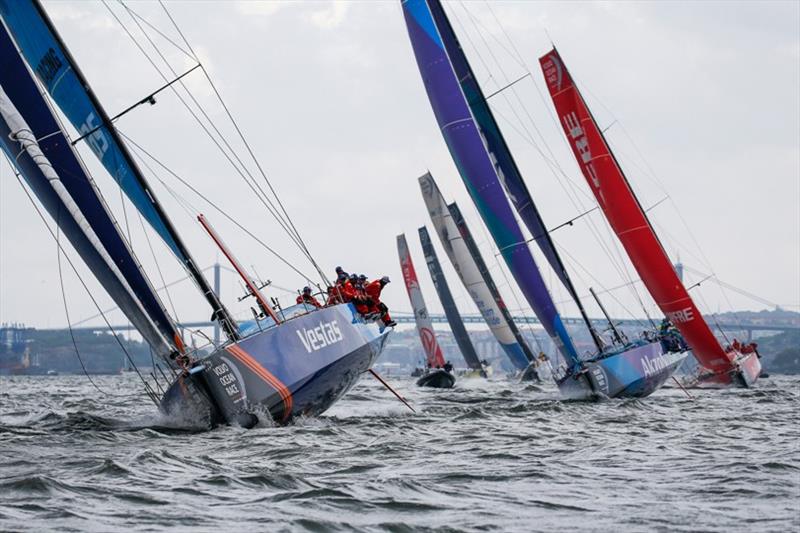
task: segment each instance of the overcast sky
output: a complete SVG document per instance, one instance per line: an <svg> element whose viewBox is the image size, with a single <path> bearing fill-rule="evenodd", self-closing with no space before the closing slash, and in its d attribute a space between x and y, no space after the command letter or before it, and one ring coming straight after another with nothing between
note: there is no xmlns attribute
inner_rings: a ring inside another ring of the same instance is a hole
<svg viewBox="0 0 800 533"><path fill-rule="evenodd" d="M593 207L591 195L554 120L537 60L555 42L614 148L644 206L656 206L649 212L671 256L699 272L692 281L714 272L723 281L796 311L800 298L800 2L505 2L445 4L486 94L531 71L532 75L492 100L504 132L548 225L553 227ZM316 258L332 274L333 267L393 278L384 298L393 309L409 310L397 258L395 235L405 231L430 311L441 311L420 250L417 228L428 221L416 179L429 168L448 200L458 200L511 307L525 306L506 279L438 130L412 52L398 2L171 2L167 6L212 77ZM117 121L118 127L306 272L313 272L174 96L165 91L154 106L141 107ZM0 319L40 327L66 325L53 241L29 203L5 160L0 165ZM45 6L111 116L160 86L164 82L101 2L45 2ZM201 265L210 266L219 254L191 216L204 211L243 263L283 288L298 289L304 282L162 170L157 175L186 202L183 207L154 177L155 189ZM582 293L590 287L611 289L636 276L597 211L554 233ZM157 266L129 204L123 212L118 191L84 149L84 157L120 221L127 215L134 246L156 286L184 276L162 245L154 242ZM691 291L705 312L763 308L767 305L717 287L709 280ZM189 282L169 292L180 320L207 320L209 313ZM199 70L186 78L190 88L234 143L234 132ZM97 312L71 272L64 279L72 323ZM612 315L643 315L635 295L625 287L603 295ZM130 7L177 43L181 40L158 4L137 2ZM248 314L234 276L224 274L223 298L239 313ZM194 63L161 37L150 33L178 73ZM463 313L475 312L451 267L444 268ZM553 284L554 297L566 316L576 315L563 290ZM114 306L81 267L101 306ZM132 31L139 31L122 7L110 7ZM638 294L652 313L652 302L639 285ZM290 299L285 293L267 289L268 294Z"/></svg>

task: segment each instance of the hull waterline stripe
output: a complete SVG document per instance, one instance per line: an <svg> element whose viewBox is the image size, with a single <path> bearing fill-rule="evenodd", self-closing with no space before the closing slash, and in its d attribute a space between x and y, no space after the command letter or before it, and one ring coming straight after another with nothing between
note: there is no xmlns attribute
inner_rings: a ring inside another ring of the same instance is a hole
<svg viewBox="0 0 800 533"><path fill-rule="evenodd" d="M291 392L285 385L238 345L232 345L225 348L229 353L244 364L276 390L281 397L284 405L284 413L283 420L287 420L291 412L293 403Z"/></svg>

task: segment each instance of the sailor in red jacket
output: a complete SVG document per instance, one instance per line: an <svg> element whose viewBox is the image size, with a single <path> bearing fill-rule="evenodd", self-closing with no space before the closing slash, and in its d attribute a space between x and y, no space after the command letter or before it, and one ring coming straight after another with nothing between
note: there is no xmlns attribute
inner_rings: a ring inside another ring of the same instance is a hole
<svg viewBox="0 0 800 533"><path fill-rule="evenodd" d="M311 293L311 288L307 286L303 288L302 294L297 297L296 302L298 304L305 304L310 305L316 308L323 307Z"/></svg>
<svg viewBox="0 0 800 533"><path fill-rule="evenodd" d="M394 326L397 324L391 318L388 312L388 307L380 301L380 295L383 289L390 281L389 276L385 276L370 283L365 287L365 291L367 294L371 301L371 305L370 312L379 313L384 324L388 326Z"/></svg>

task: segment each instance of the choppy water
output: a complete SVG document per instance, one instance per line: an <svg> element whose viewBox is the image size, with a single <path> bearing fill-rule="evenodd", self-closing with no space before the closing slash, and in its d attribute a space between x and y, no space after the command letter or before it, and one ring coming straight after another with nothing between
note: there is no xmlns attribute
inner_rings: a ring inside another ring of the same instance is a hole
<svg viewBox="0 0 800 533"><path fill-rule="evenodd" d="M146 400L101 396L81 376L0 378L0 530L150 530L195 528L204 531L258 530L527 531L549 530L800 531L800 379L784 377L761 380L755 390L693 391L694 401L675 389L665 389L644 400L613 400L596 403L558 402L555 391L513 383L461 380L454 391L419 390L407 379L391 379L419 410L413 415L366 375L349 395L324 416L287 427L222 428L202 434L169 430ZM133 376L97 377L99 385L118 394L140 390Z"/></svg>

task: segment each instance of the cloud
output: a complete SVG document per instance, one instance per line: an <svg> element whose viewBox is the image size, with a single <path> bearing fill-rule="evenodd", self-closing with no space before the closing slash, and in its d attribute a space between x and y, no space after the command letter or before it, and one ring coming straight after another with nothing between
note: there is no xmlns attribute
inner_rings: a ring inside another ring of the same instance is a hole
<svg viewBox="0 0 800 533"><path fill-rule="evenodd" d="M310 15L309 19L312 24L321 29L332 29L338 27L344 20L349 9L350 4L342 0L332 0L326 8L319 10L313 11Z"/></svg>
<svg viewBox="0 0 800 533"><path fill-rule="evenodd" d="M287 6L287 2L276 0L242 0L235 3L236 11L245 15L252 15L268 17L273 15Z"/></svg>

